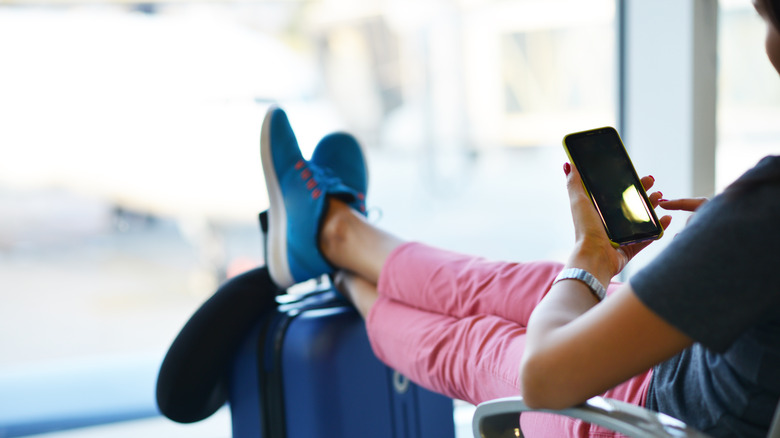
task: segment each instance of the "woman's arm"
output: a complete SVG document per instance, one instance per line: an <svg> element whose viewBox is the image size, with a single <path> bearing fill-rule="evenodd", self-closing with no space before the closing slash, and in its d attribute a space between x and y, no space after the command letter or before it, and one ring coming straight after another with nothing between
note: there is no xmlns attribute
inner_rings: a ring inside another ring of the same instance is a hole
<svg viewBox="0 0 780 438"><path fill-rule="evenodd" d="M597 307L598 301L585 284L576 280L567 280L556 283L532 314L528 327L526 347L520 369L522 386L521 392L530 407L559 409L577 404L618 384L670 357L692 344L692 340L649 310L636 296L627 283ZM642 243L614 249L609 243L602 225L584 190L576 170L566 166L568 187L575 228L576 246L566 266L585 269L606 285L625 265L632 257L649 243ZM651 202L656 206L661 195L657 192L650 195ZM653 178L643 178L646 190L652 186ZM671 218L666 216L660 220L666 228Z"/></svg>
<svg viewBox="0 0 780 438"><path fill-rule="evenodd" d="M522 394L527 404L535 408L561 409L580 403L611 388L669 358L691 345L692 340L649 310L635 295L627 283L597 307L589 289L583 284L573 281L557 283L534 313L529 324L526 348L521 366Z"/></svg>

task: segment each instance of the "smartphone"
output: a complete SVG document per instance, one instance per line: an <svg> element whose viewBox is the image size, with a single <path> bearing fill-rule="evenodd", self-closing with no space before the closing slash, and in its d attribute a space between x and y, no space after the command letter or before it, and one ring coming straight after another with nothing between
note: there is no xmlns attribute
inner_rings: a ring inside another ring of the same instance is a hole
<svg viewBox="0 0 780 438"><path fill-rule="evenodd" d="M563 146L571 162L578 170L585 188L602 221L609 239L614 247L661 238L663 230L617 131L611 127L604 127L566 135L563 140Z"/></svg>

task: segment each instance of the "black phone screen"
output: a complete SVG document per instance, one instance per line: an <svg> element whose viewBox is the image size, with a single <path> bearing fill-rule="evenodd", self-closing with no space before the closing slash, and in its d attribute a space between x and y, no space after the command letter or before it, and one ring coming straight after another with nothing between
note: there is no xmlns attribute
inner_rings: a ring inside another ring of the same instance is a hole
<svg viewBox="0 0 780 438"><path fill-rule="evenodd" d="M577 168L605 227L610 240L619 245L657 238L662 234L662 228L648 200L645 192L617 132L612 128L602 128L569 135L564 139L564 144L573 163Z"/></svg>

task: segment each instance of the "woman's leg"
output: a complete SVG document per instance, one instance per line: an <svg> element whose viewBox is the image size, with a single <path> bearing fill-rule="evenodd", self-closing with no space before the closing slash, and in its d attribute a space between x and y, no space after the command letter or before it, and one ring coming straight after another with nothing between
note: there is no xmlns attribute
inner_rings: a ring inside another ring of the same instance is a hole
<svg viewBox="0 0 780 438"><path fill-rule="evenodd" d="M322 222L318 239L319 248L324 258L334 266L356 274L372 283L376 284L385 261L390 253L397 247L404 243L403 240L369 223L366 218L352 210L347 204L335 198L331 198Z"/></svg>
<svg viewBox="0 0 780 438"><path fill-rule="evenodd" d="M518 264L493 262L405 242L371 230L370 226L362 231L362 245L374 247L362 249L360 244L350 249L359 262L346 260L354 270L372 268L366 276L379 279L381 292L373 282L357 275L340 273L336 278L337 287L353 302L364 317L372 349L380 360L430 390L475 404L491 399L522 394L518 374L518 368L525 346L525 321L560 269L559 265L546 263ZM574 436L613 437L615 433L596 426L559 416L533 413L522 416L521 425L527 436ZM604 396L643 406L651 377L649 371L608 391ZM611 284L608 293L613 292L618 284ZM340 243L350 242L348 237Z"/></svg>
<svg viewBox="0 0 780 438"><path fill-rule="evenodd" d="M416 383L436 392L476 404L489 399L519 394L518 366L524 348L525 328L516 323L491 315L477 315L460 318L419 309L380 295L375 285L364 279L348 274L339 274L336 278L337 287L352 301L365 318L368 335L374 352L384 363L403 374Z"/></svg>
<svg viewBox="0 0 780 438"><path fill-rule="evenodd" d="M361 278L347 274L338 276L338 286L356 305L366 318L367 329L374 352L382 361L419 384L434 391L475 404L491 399L522 394L518 376L518 367L524 350L525 338L525 326L493 315L476 315L459 318L419 309L380 295L373 284ZM647 372L609 390L603 396L642 406L645 401L651 374ZM596 427L554 417L527 415L523 425L529 430L583 430L598 431Z"/></svg>
<svg viewBox="0 0 780 438"><path fill-rule="evenodd" d="M561 264L553 262L512 263L494 261L435 248L419 243L406 243L397 247L387 258L379 280L378 287L380 295L415 306L421 309L444 314L459 318L476 315L492 315L526 326L532 312L548 291L554 279L562 268Z"/></svg>
<svg viewBox="0 0 780 438"><path fill-rule="evenodd" d="M476 404L490 399L521 394L518 368L525 346L525 328L513 322L491 315L477 315L459 318L417 309L380 295L371 310L366 321L366 326L373 350L379 359L417 383L436 392Z"/></svg>
<svg viewBox="0 0 780 438"><path fill-rule="evenodd" d="M561 268L561 264L548 262L520 263L497 262L434 248L422 244L406 242L375 227L338 200L332 200L324 220L320 237L320 249L329 262L379 286L380 295L429 311L461 318L466 316L489 314L525 325L532 311L547 291Z"/></svg>

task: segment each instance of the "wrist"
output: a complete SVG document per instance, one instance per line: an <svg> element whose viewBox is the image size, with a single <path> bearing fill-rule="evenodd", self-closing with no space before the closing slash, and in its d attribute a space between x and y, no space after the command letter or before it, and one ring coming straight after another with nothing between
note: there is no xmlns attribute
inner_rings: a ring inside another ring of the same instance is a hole
<svg viewBox="0 0 780 438"><path fill-rule="evenodd" d="M609 245L607 249L602 246L583 244L577 244L575 248L570 256L565 268L577 268L585 270L595 277L598 281L604 285L608 285L619 270L615 262L615 249Z"/></svg>

